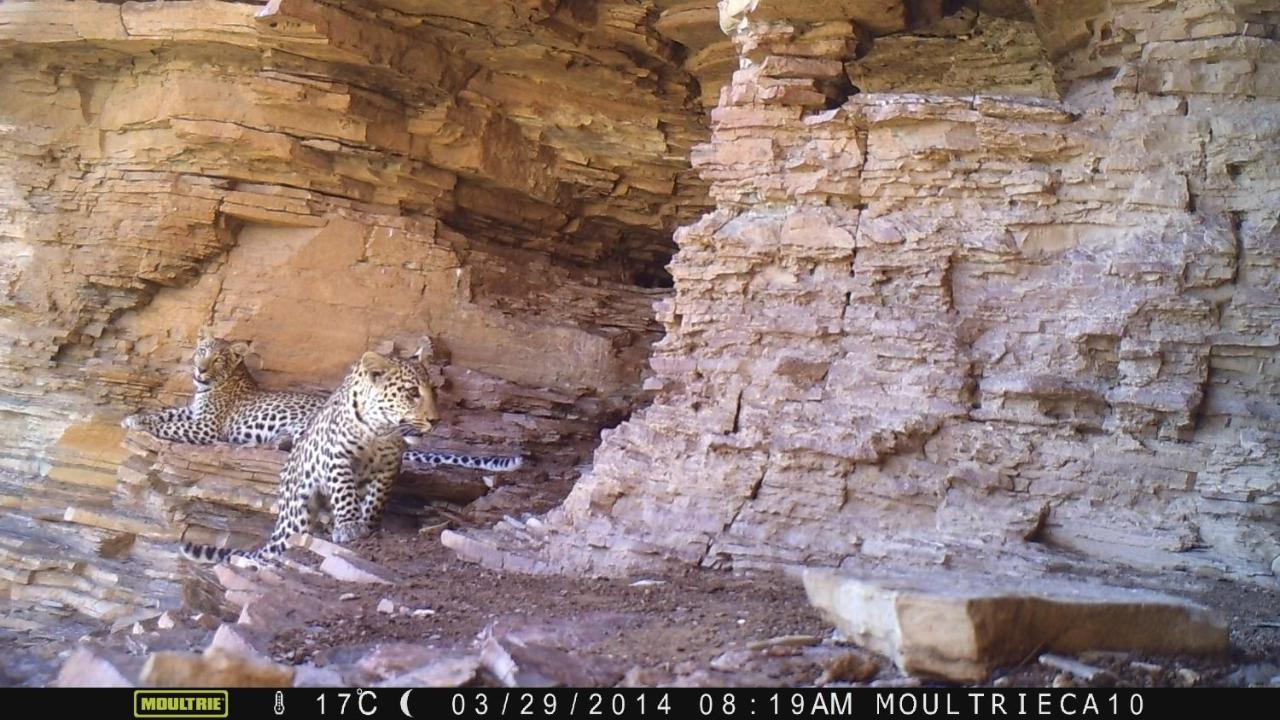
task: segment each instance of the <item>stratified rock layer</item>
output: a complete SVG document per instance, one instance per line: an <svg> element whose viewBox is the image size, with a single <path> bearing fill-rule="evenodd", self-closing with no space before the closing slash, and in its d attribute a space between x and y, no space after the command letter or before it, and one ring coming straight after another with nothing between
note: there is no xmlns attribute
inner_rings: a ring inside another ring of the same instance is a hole
<svg viewBox="0 0 1280 720"><path fill-rule="evenodd" d="M188 362L199 327L253 344L252 367L264 386L326 392L365 349L414 348L422 335L432 335L448 361L441 397L445 421L427 447L492 454L518 453L567 466L581 461L603 427L616 424L645 399L640 386L651 344L661 335L652 302L668 296L671 232L706 209L706 186L689 167L689 150L707 134L695 82L678 64L678 47L650 27L657 13L630 3L382 3L279 0L264 4L197 0L159 3L7 3L0 7L0 344L0 468L13 472L0 478L0 587L5 597L56 612L80 611L111 620L177 597L171 545L190 523L196 534L257 535L268 521L278 456L264 451L121 451L118 421L128 411L185 403L192 390ZM474 488L436 486L455 502L475 498ZM180 486L182 512L168 512L171 482Z"/></svg>
<svg viewBox="0 0 1280 720"><path fill-rule="evenodd" d="M676 233L675 297L660 307L667 333L653 356L655 402L606 436L589 473L531 542L498 534L450 540L466 556L496 565L613 573L671 558L702 565L915 563L1002 564L1053 545L1112 562L1270 578L1268 567L1280 548L1280 363L1280 217L1280 83L1279 13L1263 2L1192 4L1120 0L1102 3L1031 3L1031 10L917 37L882 38L856 58L857 28L841 20L798 22L746 13L729 21L743 62L712 114L713 137L692 155L718 209ZM841 64L849 78L877 91L841 98ZM985 28L1003 45L975 46L961 35ZM880 63L878 45L913 61Z"/></svg>
<svg viewBox="0 0 1280 720"><path fill-rule="evenodd" d="M0 570L8 599L119 620L180 594L171 546L181 532L256 535L267 520L272 465L244 456L121 449L117 420L128 411L186 401L188 355L199 327L253 342L264 386L327 390L360 352L436 337L448 357L443 447L547 456L564 469L581 460L598 435L657 397L606 436L591 469L558 511L493 532L444 535L462 555L513 569L612 573L673 559L707 566L1044 563L1052 546L1106 561L1264 577L1278 551L1280 195L1280 12L1262 0L1050 2L895 0L725 2L714 17L710 1L509 2L272 0L264 5L195 0L158 3L3 3L0 20L0 468Z"/></svg>

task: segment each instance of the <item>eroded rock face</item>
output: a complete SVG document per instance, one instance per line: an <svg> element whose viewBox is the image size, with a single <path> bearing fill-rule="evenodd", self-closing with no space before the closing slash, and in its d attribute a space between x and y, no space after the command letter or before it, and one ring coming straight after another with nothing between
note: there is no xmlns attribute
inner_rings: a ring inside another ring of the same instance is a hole
<svg viewBox="0 0 1280 720"><path fill-rule="evenodd" d="M210 493L257 503L243 519L235 503L189 498L191 514L147 495L154 460L122 453L117 421L136 408L184 404L192 389L188 365L198 328L254 343L254 372L267 387L328 391L363 350L415 347L419 336L434 335L449 358L441 393L446 419L427 447L495 454L517 452L567 465L580 462L603 426L616 424L644 399L640 384L651 345L661 333L651 305L668 294L671 232L706 208L705 183L689 168L689 148L707 135L696 83L678 64L678 46L653 30L654 10L629 3L347 3L286 0L264 4L199 0L161 3L10 3L0 12L0 389L0 469L0 502L11 515L2 523L5 594L112 619L129 611L100 569L129 574L110 562L142 561L142 548L177 538L183 521L223 531L257 530L270 505L255 481L274 482L271 457L252 479L231 472L205 485L200 475L223 463L216 452L171 473ZM173 597L167 583L154 596Z"/></svg>
<svg viewBox="0 0 1280 720"><path fill-rule="evenodd" d="M449 356L444 449L525 450L571 467L599 435L656 394L656 402L607 435L591 471L557 512L523 525L520 554L482 535L445 535L465 555L514 569L614 572L670 559L705 565L1042 562L1045 543L1146 567L1196 566L1243 577L1265 572L1277 552L1278 364L1278 12L1256 0L1190 6L1145 0L1090 3L843 0L721 2L501 2L273 0L265 5L200 0L158 3L0 4L0 435L0 499L8 596L125 620L139 598L173 597L178 577L157 553L190 521L214 533L257 535L268 518L271 462L229 486L201 478L200 460L169 473L196 489L183 505L146 499L167 462L122 452L116 420L128 410L185 401L187 358L199 327L254 342L264 386L326 390L360 352L435 335ZM130 561L163 566L146 585ZM200 493L221 498L201 518Z"/></svg>
<svg viewBox="0 0 1280 720"><path fill-rule="evenodd" d="M1280 57L1275 11L1253 2L1222 3L1204 12L1139 0L1088 5L1044 3L916 37L882 38L860 59L840 54L858 40L849 23L742 18L731 24L743 63L712 114L713 137L693 154L718 209L677 233L676 295L660 309L667 333L654 354L656 402L607 435L589 474L545 525L551 530L530 552L543 568L569 567L611 574L668 557L717 567L779 562L820 564L1008 562L1047 543L1099 558L1152 567L1199 566L1243 577L1264 577L1278 546L1277 312L1280 167L1277 163ZM842 62L849 77L869 89L832 108ZM976 46L964 34L983 31L1004 46ZM473 543L468 555L491 562L497 555ZM912 61L894 64L877 55L879 46ZM988 59L967 73L956 65L981 56Z"/></svg>

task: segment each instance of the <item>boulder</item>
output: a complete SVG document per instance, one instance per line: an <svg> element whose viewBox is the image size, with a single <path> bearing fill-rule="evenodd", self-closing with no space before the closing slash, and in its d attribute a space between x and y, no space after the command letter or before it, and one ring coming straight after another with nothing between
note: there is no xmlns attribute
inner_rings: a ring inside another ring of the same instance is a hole
<svg viewBox="0 0 1280 720"><path fill-rule="evenodd" d="M811 603L849 640L887 656L904 672L959 681L984 681L996 667L1019 662L1039 650L1071 654L1088 650L1113 650L1152 654L1219 654L1228 648L1228 629L1225 620L1209 610L1185 600L1154 592L1054 579L1029 579L1019 582L945 572L914 576L860 578L822 569L806 569L802 578Z"/></svg>

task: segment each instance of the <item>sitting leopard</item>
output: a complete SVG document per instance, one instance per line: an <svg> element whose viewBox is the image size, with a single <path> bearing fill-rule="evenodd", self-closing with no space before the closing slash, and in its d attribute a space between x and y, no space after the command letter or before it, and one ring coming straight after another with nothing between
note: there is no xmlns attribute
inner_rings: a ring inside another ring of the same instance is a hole
<svg viewBox="0 0 1280 720"><path fill-rule="evenodd" d="M326 397L302 393L261 390L244 363L250 347L244 342L230 342L211 336L203 328L192 360L195 391L189 406L152 413L139 413L126 417L123 423L126 428L142 430L162 439L191 444L231 443L241 445L266 445L287 450L309 420L325 402ZM411 465L428 466L454 466L498 472L511 472L523 466L523 457L487 457L409 449L403 459Z"/></svg>
<svg viewBox="0 0 1280 720"><path fill-rule="evenodd" d="M388 490L400 470L405 447L404 426L427 433L438 419L434 393L420 353L408 360L366 352L300 434L281 474L281 504L274 530L266 544L256 550L248 551L185 543L182 554L201 562L221 562L232 556L242 556L259 565L284 553L289 537L309 531L317 521L320 508L326 504L331 508L333 542L344 543L369 535L376 526L388 496Z"/></svg>

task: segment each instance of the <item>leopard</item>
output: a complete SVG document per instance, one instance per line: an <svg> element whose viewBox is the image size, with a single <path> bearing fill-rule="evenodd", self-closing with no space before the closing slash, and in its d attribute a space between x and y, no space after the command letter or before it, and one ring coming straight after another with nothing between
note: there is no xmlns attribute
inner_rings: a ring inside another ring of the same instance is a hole
<svg viewBox="0 0 1280 720"><path fill-rule="evenodd" d="M341 545L370 535L377 527L392 484L401 469L408 431L426 433L439 421L435 394L420 351L408 359L366 351L301 432L281 472L281 503L273 531L265 543L252 551L189 543L182 544L182 555L200 562L215 563L239 556L254 565L270 564L286 551L289 539L319 524L321 510L327 505L332 520L331 539Z"/></svg>
<svg viewBox="0 0 1280 720"><path fill-rule="evenodd" d="M180 443L205 445L220 442L238 445L265 446L288 451L298 434L325 403L326 396L297 392L262 390L245 364L251 350L247 342L222 340L202 327L192 359L192 373L195 389L189 406L129 415L122 423L126 428L140 430L162 439ZM430 451L411 447L406 450L404 460L409 466L422 468L449 466L493 472L513 472L524 466L523 456L482 456L459 453ZM430 338L424 338L424 345L430 346ZM426 351L430 356L435 351L428 346Z"/></svg>
<svg viewBox="0 0 1280 720"><path fill-rule="evenodd" d="M325 397L308 393L261 390L244 362L250 352L248 343L227 341L213 336L202 329L192 359L193 394L188 406L152 412L139 412L125 418L122 424L127 428L144 431L161 439L183 443L204 445L223 442L239 445L264 445L289 450L293 439L325 402Z"/></svg>

